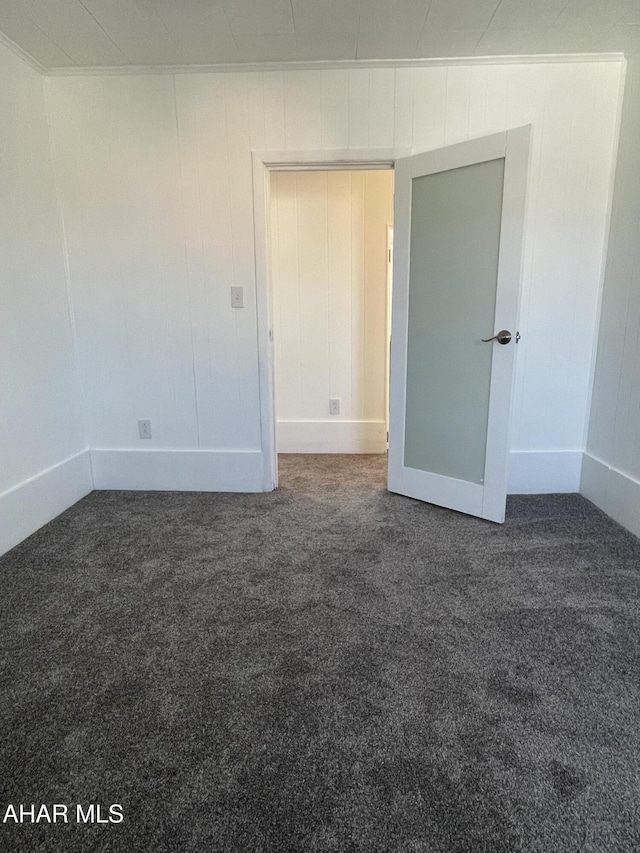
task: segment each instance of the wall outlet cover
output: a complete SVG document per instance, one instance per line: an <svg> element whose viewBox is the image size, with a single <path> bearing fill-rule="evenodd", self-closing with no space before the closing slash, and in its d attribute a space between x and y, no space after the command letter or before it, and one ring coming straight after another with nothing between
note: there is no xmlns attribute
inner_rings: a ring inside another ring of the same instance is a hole
<svg viewBox="0 0 640 853"><path fill-rule="evenodd" d="M151 420L149 419L138 420L139 439L151 439L152 435Z"/></svg>

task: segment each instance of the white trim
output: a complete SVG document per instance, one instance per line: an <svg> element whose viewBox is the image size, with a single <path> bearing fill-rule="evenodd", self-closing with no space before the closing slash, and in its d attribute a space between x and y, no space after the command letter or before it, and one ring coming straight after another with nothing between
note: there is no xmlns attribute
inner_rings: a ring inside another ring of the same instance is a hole
<svg viewBox="0 0 640 853"><path fill-rule="evenodd" d="M325 160L314 162L310 160L305 162L297 163L292 163L286 162L274 164L268 164L270 171L304 172L311 171L338 171L342 170L357 171L375 171L393 170L395 164L391 161L380 161L367 159L365 162L351 162L347 154L353 154L353 148L341 153L345 153L345 159L336 161L325 161ZM305 157L305 152L295 152L301 157ZM286 156L285 152L282 156Z"/></svg>
<svg viewBox="0 0 640 853"><path fill-rule="evenodd" d="M390 466L389 471L388 486L389 490L413 498L464 513L476 516L482 516L483 494L483 487L457 479L433 473L418 470L403 466L399 470ZM432 495L435 500L429 500Z"/></svg>
<svg viewBox="0 0 640 853"><path fill-rule="evenodd" d="M348 454L382 454L386 452L386 421L342 421L333 419L331 420L277 421L276 428L278 453L300 453L323 454L327 453Z"/></svg>
<svg viewBox="0 0 640 853"><path fill-rule="evenodd" d="M263 492L263 472L262 455L261 451L168 450L91 449L91 461L95 488L99 490L200 491L207 492Z"/></svg>
<svg viewBox="0 0 640 853"><path fill-rule="evenodd" d="M83 450L23 481L0 495L0 555L12 548L92 491L93 485L88 450Z"/></svg>
<svg viewBox="0 0 640 853"><path fill-rule="evenodd" d="M337 60L231 63L200 65L167 65L147 66L141 65L54 67L44 70L48 76L117 76L163 74L196 74L318 70L433 67L450 66L546 64L595 62L621 62L624 58L624 52L596 52L592 53L574 53L446 57L403 59Z"/></svg>
<svg viewBox="0 0 640 853"><path fill-rule="evenodd" d="M2 44L36 71L42 75L46 75L47 71L46 67L39 62L31 55L5 34L0 31L0 43Z"/></svg>
<svg viewBox="0 0 640 853"><path fill-rule="evenodd" d="M585 451L583 460L580 493L636 536L640 537L640 482L637 478L614 467Z"/></svg>
<svg viewBox="0 0 640 853"><path fill-rule="evenodd" d="M275 402L274 359L272 333L272 288L270 278L269 248L270 240L269 206L270 190L269 171L291 169L319 170L335 169L340 170L393 168L396 159L406 156L410 151L405 148L389 149L350 149L283 151L252 150L254 215L254 232L260 404L262 461L264 466L263 475L263 491L269 491L277 486L277 457L275 435Z"/></svg>
<svg viewBox="0 0 640 853"><path fill-rule="evenodd" d="M390 359L391 337L391 321L393 274L393 238L394 228L392 224L386 224L386 255L385 262L386 266L385 287L385 397L385 449L388 449L388 437L390 426Z"/></svg>
<svg viewBox="0 0 640 853"><path fill-rule="evenodd" d="M507 485L507 494L540 494L575 493L579 491L583 454L582 450L569 450L567 451L511 451L509 455L509 471Z"/></svg>
<svg viewBox="0 0 640 853"><path fill-rule="evenodd" d="M407 156L411 153L411 149L348 149L313 149L291 150L252 150L253 162L270 171L351 170L393 169L396 158Z"/></svg>
<svg viewBox="0 0 640 853"><path fill-rule="evenodd" d="M278 481L277 454L275 436L275 381L272 319L273 314L269 249L271 243L269 210L270 186L268 169L261 155L252 151L254 215L254 239L256 290L258 365L263 476L262 483L264 492L277 488Z"/></svg>
<svg viewBox="0 0 640 853"><path fill-rule="evenodd" d="M505 156L507 134L506 130L497 133L467 140L439 148L415 154L409 157L406 162L397 163L398 181L401 171L411 178L427 174L432 174L500 158ZM394 227L397 227L397 222L394 218Z"/></svg>

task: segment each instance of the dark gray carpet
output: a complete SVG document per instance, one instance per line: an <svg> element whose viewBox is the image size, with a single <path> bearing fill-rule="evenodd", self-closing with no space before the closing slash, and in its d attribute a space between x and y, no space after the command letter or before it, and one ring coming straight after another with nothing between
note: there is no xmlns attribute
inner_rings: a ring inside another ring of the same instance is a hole
<svg viewBox="0 0 640 853"><path fill-rule="evenodd" d="M280 491L269 495L95 492L0 560L3 673L1 700L2 814L9 803L68 804L69 825L0 825L1 851L367 851L470 851L640 851L640 543L578 495L510 498L507 523L497 526L386 493L382 457L283 457ZM123 804L123 824L76 825L76 803Z"/></svg>

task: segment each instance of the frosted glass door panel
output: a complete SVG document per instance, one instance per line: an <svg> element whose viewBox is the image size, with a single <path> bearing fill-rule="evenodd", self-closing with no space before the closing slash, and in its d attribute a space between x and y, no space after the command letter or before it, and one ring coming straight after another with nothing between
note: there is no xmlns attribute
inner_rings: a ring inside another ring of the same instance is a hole
<svg viewBox="0 0 640 853"><path fill-rule="evenodd" d="M478 484L484 483L493 344L480 342L493 334L496 297L505 162L502 158L412 178L411 206L408 331L404 466Z"/></svg>

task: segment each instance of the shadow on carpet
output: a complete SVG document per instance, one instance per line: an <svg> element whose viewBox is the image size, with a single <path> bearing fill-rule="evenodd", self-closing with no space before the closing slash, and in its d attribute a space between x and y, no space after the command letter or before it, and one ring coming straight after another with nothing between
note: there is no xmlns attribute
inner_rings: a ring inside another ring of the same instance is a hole
<svg viewBox="0 0 640 853"><path fill-rule="evenodd" d="M636 851L640 849L640 542L577 495L512 497L502 527L385 492L384 457L282 457L280 490L264 495L94 492L1 559L0 635L3 655L0 807L65 804L69 823L0 825L1 851L189 851L296 852L546 851ZM76 805L122 805L122 823L77 823Z"/></svg>

